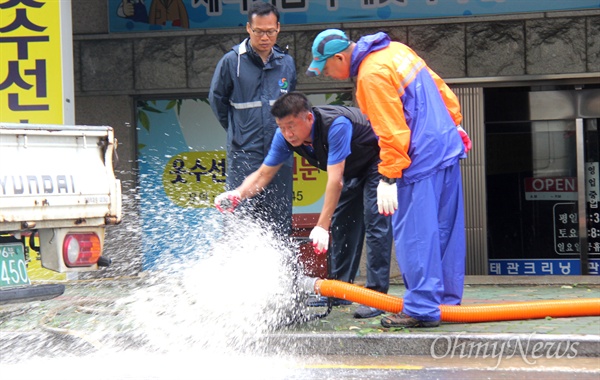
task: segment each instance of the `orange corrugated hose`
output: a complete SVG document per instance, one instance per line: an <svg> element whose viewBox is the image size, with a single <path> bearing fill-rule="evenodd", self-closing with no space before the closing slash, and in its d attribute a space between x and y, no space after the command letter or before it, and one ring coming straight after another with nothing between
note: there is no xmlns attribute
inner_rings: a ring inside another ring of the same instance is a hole
<svg viewBox="0 0 600 380"><path fill-rule="evenodd" d="M564 317L600 316L600 298L589 298L587 299L556 300L475 305L468 306L440 305L441 320L449 322L486 322L512 320L539 319L549 317L555 318ZM396 313L401 312L403 305L402 298L395 297L356 285L334 280L315 279L314 291L322 296L340 298L348 300L389 312Z"/></svg>

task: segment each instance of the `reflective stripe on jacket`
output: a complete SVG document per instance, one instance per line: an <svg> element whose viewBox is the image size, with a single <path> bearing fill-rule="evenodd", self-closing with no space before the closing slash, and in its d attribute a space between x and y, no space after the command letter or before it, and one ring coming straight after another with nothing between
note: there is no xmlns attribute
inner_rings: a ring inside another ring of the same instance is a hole
<svg viewBox="0 0 600 380"><path fill-rule="evenodd" d="M217 65L212 80L208 99L211 106L220 123L227 132L227 145L228 155L234 152L244 152L255 153L262 157L266 156L271 143L272 138L277 126L270 112L271 107L275 100L283 94L294 90L296 85L296 73L294 59L276 46L268 62L264 64L260 57L249 46L247 38L223 56Z"/></svg>

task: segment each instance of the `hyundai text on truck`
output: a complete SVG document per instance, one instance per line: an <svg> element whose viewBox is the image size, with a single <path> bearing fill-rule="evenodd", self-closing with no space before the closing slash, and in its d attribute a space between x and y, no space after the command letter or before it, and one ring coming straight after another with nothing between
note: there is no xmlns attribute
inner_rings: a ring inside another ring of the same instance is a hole
<svg viewBox="0 0 600 380"><path fill-rule="evenodd" d="M0 304L48 299L64 293L64 284L32 284L27 270L31 250L38 252L42 267L59 273L93 271L110 264L110 260L103 253L106 226L119 224L121 220L121 184L114 174L113 159L117 145L113 129L107 126L79 126L0 123Z"/></svg>

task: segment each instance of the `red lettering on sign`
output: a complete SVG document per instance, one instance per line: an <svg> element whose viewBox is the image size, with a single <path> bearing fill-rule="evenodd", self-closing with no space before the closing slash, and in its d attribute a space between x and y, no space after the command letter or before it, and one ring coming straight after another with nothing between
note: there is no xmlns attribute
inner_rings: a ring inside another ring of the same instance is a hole
<svg viewBox="0 0 600 380"><path fill-rule="evenodd" d="M577 192L577 179L574 177L546 177L544 178L525 178L525 192Z"/></svg>

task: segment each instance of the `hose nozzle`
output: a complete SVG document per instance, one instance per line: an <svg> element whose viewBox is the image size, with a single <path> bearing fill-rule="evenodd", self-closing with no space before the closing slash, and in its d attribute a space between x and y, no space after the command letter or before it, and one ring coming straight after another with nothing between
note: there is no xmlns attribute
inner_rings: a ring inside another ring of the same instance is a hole
<svg viewBox="0 0 600 380"><path fill-rule="evenodd" d="M233 203L229 198L225 198L220 201L219 204L220 209L225 210L227 210L233 208Z"/></svg>
<svg viewBox="0 0 600 380"><path fill-rule="evenodd" d="M221 212L233 212L240 202L240 195L238 191L231 191L226 193L221 194L216 200L215 207Z"/></svg>
<svg viewBox="0 0 600 380"><path fill-rule="evenodd" d="M319 280L319 278L307 277L308 276L303 276L298 279L298 283L300 290L301 290L308 294L318 294L316 287L317 280Z"/></svg>

